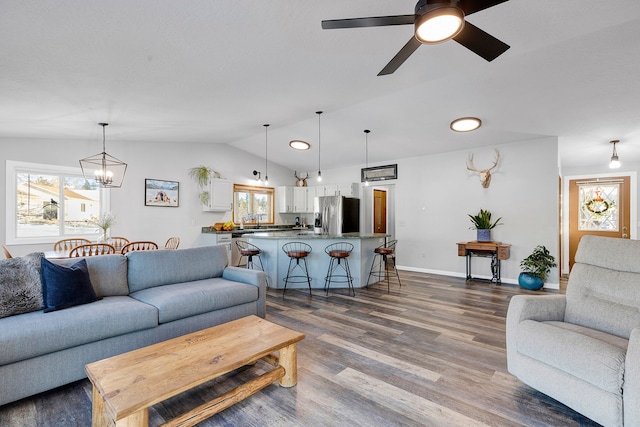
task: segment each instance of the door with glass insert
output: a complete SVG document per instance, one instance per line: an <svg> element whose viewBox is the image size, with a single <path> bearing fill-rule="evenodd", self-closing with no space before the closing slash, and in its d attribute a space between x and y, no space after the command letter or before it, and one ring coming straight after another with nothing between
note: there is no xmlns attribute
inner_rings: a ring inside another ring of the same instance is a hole
<svg viewBox="0 0 640 427"><path fill-rule="evenodd" d="M629 204L630 192L630 177L572 180L569 184L569 268L573 266L575 254L580 238L586 234L618 238L629 238L630 208Z"/></svg>

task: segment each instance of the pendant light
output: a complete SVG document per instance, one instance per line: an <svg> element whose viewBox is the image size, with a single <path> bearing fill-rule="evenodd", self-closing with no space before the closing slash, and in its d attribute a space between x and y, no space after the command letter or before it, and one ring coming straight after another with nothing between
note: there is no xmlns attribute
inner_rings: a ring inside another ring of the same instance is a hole
<svg viewBox="0 0 640 427"><path fill-rule="evenodd" d="M267 157L268 153L268 130L269 124L264 124L265 130L265 173L264 186L268 185L268 164L267 166L268 161Z"/></svg>
<svg viewBox="0 0 640 427"><path fill-rule="evenodd" d="M317 181L320 182L322 181L321 168L321 145L320 140L321 142L320 123L320 115L324 112L322 111L315 111L318 116L318 174Z"/></svg>
<svg viewBox="0 0 640 427"><path fill-rule="evenodd" d="M366 129L365 131L364 129L365 137L365 161L366 161L365 165L365 169L368 169L368 135L370 132L370 130ZM365 176L365 186L368 186L369 184L368 178L369 177Z"/></svg>
<svg viewBox="0 0 640 427"><path fill-rule="evenodd" d="M101 187L108 188L117 188L121 187L127 167L127 164L106 153L105 144L105 129L108 123L98 123L103 129L103 148L102 152L97 154L80 160L80 165L84 176L86 180L95 180Z"/></svg>
<svg viewBox="0 0 640 427"><path fill-rule="evenodd" d="M616 148L616 144L620 142L619 140L613 140L609 142L614 145L613 146L613 152L610 161L609 167L612 169L616 169L620 167L621 166L617 153Z"/></svg>

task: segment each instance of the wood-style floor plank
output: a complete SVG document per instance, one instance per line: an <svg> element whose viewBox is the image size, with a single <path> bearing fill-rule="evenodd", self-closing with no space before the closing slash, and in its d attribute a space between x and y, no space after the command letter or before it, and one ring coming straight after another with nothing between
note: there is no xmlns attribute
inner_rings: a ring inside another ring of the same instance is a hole
<svg viewBox="0 0 640 427"><path fill-rule="evenodd" d="M304 333L307 337L298 344L298 385L286 389L274 384L205 421L200 426L544 426L577 426L592 427L596 424L561 404L523 384L506 371L505 321L508 304L512 295L537 293L509 285L496 286L483 282L467 282L463 279L411 272L401 272L402 287L392 282L389 294L386 283L379 283L356 291L355 298L344 289L332 289L329 296L315 289L311 298L306 290L287 290L284 297L281 290L269 289L267 297L267 320ZM0 408L0 427L58 427L89 426L91 418L91 386L87 379ZM240 383L256 377L270 369L263 361L212 381L150 408L150 425L156 426L234 388Z"/></svg>

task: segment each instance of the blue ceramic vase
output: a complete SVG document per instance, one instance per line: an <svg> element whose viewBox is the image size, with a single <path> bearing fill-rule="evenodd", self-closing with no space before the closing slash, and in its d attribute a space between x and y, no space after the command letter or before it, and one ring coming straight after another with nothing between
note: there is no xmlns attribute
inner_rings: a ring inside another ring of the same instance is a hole
<svg viewBox="0 0 640 427"><path fill-rule="evenodd" d="M477 241L480 242L490 242L491 240L491 229L477 229Z"/></svg>
<svg viewBox="0 0 640 427"><path fill-rule="evenodd" d="M538 290L542 288L544 284L544 280L538 277L529 275L528 273L520 273L518 278L518 282L521 287L525 289L532 290Z"/></svg>

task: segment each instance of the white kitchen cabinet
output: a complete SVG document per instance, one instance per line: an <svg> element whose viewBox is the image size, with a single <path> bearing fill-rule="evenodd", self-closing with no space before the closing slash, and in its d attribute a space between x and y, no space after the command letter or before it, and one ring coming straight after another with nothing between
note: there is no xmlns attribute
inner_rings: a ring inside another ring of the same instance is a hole
<svg viewBox="0 0 640 427"><path fill-rule="evenodd" d="M358 183L345 183L341 184L338 184L338 195L344 196L347 197L352 197L359 198L359 193L360 187Z"/></svg>
<svg viewBox="0 0 640 427"><path fill-rule="evenodd" d="M276 194L278 209L278 213L289 213L293 212L293 187L279 186L276 190Z"/></svg>
<svg viewBox="0 0 640 427"><path fill-rule="evenodd" d="M324 196L324 186L311 186L307 188L307 206L306 213L314 213L314 201L315 197Z"/></svg>
<svg viewBox="0 0 640 427"><path fill-rule="evenodd" d="M336 184L327 184L323 186L324 188L324 196L333 196L338 195L338 185Z"/></svg>
<svg viewBox="0 0 640 427"><path fill-rule="evenodd" d="M209 200L207 205L203 205L203 210L205 211L220 212L231 211L233 207L233 183L224 179L211 179L209 185Z"/></svg>
<svg viewBox="0 0 640 427"><path fill-rule="evenodd" d="M298 213L302 213L307 212L307 199L308 187L293 187L293 212Z"/></svg>

